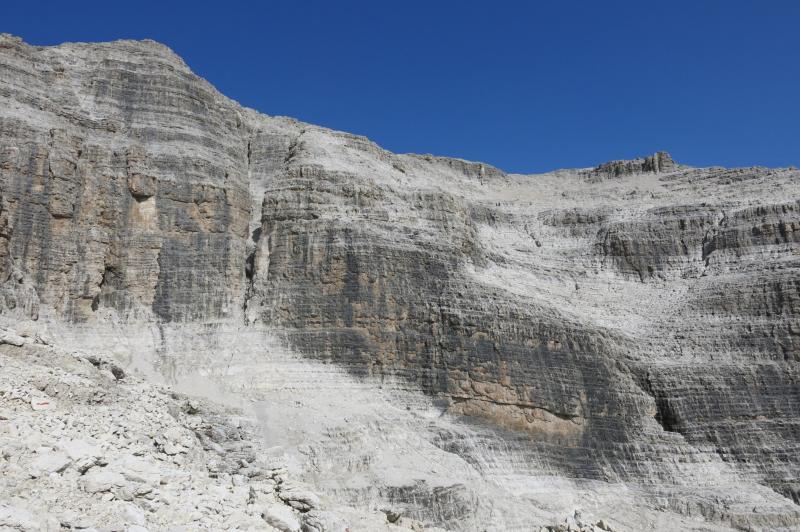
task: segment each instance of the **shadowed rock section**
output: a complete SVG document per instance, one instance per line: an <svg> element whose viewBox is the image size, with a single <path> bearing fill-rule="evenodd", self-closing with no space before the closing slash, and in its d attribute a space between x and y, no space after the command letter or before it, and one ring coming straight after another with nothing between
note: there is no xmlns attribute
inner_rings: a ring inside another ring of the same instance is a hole
<svg viewBox="0 0 800 532"><path fill-rule="evenodd" d="M636 160L539 175L513 175L484 164L430 156L390 154L365 138L250 111L221 95L164 46L149 41L33 47L7 35L0 38L0 274L3 319L51 324L88 336L109 324L157 332L163 373L173 377L195 363L186 354L197 329L207 339L222 330L268 331L294 352L344 368L359 378L401 382L436 399L443 410L495 431L498 439L526 459L514 465L520 475L542 474L644 486L673 513L701 515L721 526L798 526L800 496L800 268L800 173L796 169L694 168L678 165L664 152ZM754 510L750 500L727 503L725 497L764 486L775 493L768 506ZM230 363L208 350L201 355L220 367ZM186 331L185 342L163 331ZM246 348L257 358L262 347L253 343Z"/></svg>

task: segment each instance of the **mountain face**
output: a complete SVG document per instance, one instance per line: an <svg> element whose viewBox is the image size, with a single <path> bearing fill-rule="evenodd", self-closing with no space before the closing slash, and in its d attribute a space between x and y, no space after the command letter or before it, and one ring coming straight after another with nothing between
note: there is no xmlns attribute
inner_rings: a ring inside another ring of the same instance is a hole
<svg viewBox="0 0 800 532"><path fill-rule="evenodd" d="M247 399L269 440L291 459L293 472L331 501L357 508L389 506L430 525L459 530L522 530L563 520L574 508L623 530L795 529L800 526L800 178L798 169L686 167L662 152L645 158L538 175L513 175L484 164L431 156L393 154L361 137L244 109L198 77L169 49L150 41L33 47L7 35L0 37L0 302L2 326L20 333L30 330L60 347L107 355L151 380L208 396Z"/></svg>

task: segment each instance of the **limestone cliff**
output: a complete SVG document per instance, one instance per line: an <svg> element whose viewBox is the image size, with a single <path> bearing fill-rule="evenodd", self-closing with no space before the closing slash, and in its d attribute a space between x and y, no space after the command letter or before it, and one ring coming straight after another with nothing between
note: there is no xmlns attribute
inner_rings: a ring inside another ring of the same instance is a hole
<svg viewBox="0 0 800 532"><path fill-rule="evenodd" d="M276 392L272 351L300 357L318 375L346 370L336 381L423 395L431 410L449 420L407 426L426 433L439 450L464 459L482 481L494 485L513 477L522 487L510 498L473 485L453 469L442 486L431 486L432 478L376 473L374 455L347 473L370 471L375 489L336 476L336 442L352 438L339 426L309 443L312 455L330 457L326 467L307 475L354 505L379 499L407 507L415 517L453 529L527 529L542 516L509 511L503 504L556 507L527 483L549 477L562 493L605 492L601 486L623 486L631 495L602 495L600 505L636 500L636 510L619 510L617 528L695 526L680 519L697 519L697 528L800 527L800 170L693 168L676 164L668 154L538 175L513 175L484 164L430 156L391 154L364 138L242 108L196 76L171 50L151 41L33 47L5 35L0 38L0 272L3 323L46 330L67 345L109 351L125 362L176 384L200 374L233 393L267 401ZM315 393L313 381L295 385L298 396Z"/></svg>

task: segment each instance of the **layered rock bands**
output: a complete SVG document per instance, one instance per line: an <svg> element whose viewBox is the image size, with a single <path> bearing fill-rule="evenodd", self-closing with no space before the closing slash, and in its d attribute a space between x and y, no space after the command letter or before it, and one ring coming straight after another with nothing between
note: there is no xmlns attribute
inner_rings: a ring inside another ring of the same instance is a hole
<svg viewBox="0 0 800 532"><path fill-rule="evenodd" d="M435 399L443 411L489 428L525 456L516 472L651 486L683 486L690 495L669 500L666 510L699 513L726 526L800 526L800 462L800 172L796 169L686 167L661 152L642 159L538 175L513 175L484 164L430 156L390 154L365 138L248 110L221 95L164 46L149 41L33 47L5 35L0 40L0 305L7 320L54 323L88 332L108 322L177 329L182 326L270 330L288 350L347 369L356 378L396 380ZM769 493L765 507L732 508L690 496L723 485Z"/></svg>

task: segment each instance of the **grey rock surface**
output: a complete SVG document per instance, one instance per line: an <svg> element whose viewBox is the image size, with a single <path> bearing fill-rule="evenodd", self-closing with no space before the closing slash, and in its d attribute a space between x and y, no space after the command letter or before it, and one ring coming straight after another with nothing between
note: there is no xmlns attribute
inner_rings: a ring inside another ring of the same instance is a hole
<svg viewBox="0 0 800 532"><path fill-rule="evenodd" d="M423 155L392 155L367 139L243 108L200 79L169 49L150 40L34 47L5 34L0 39L0 315L0 349L24 350L35 344L82 349L111 387L135 373L220 402L246 399L292 478L300 479L344 508L388 509L407 520L452 529L530 530L535 526L560 526L580 505L587 527L601 521L614 530L669 529L795 529L800 526L800 268L800 170L699 168L678 165L664 152L636 160L537 175L513 175L481 163ZM276 483L275 504L290 504L307 525L372 518L370 513L325 514L313 492L280 488L284 475L243 465L234 483L270 478ZM187 460L194 441L178 428L154 438L155 449L169 460ZM219 449L226 437L215 429L201 437L209 449ZM94 476L93 457L64 454ZM131 497L116 481L106 492L123 501ZM63 400L48 382L40 393ZM246 461L248 450L225 449Z"/></svg>
<svg viewBox="0 0 800 532"><path fill-rule="evenodd" d="M283 468L274 456L268 464L269 451L259 436L258 420L240 408L195 401L169 388L153 385L134 377L112 382L91 361L92 355L35 344L24 347L0 346L0 418L0 530L134 530L136 526L149 530L299 530L301 515L283 500L312 501L318 508L336 515L356 514L365 525L352 530L410 530L389 524L382 512L341 507L316 495L304 484L292 479L295 495L284 495L273 479ZM57 408L34 410L25 398L39 394L44 383L44 393L59 400ZM181 453L167 453L162 441L181 440ZM265 521L262 515L265 505L276 518ZM242 475L243 471L261 470L262 475ZM218 443L212 445L207 435L212 434Z"/></svg>

